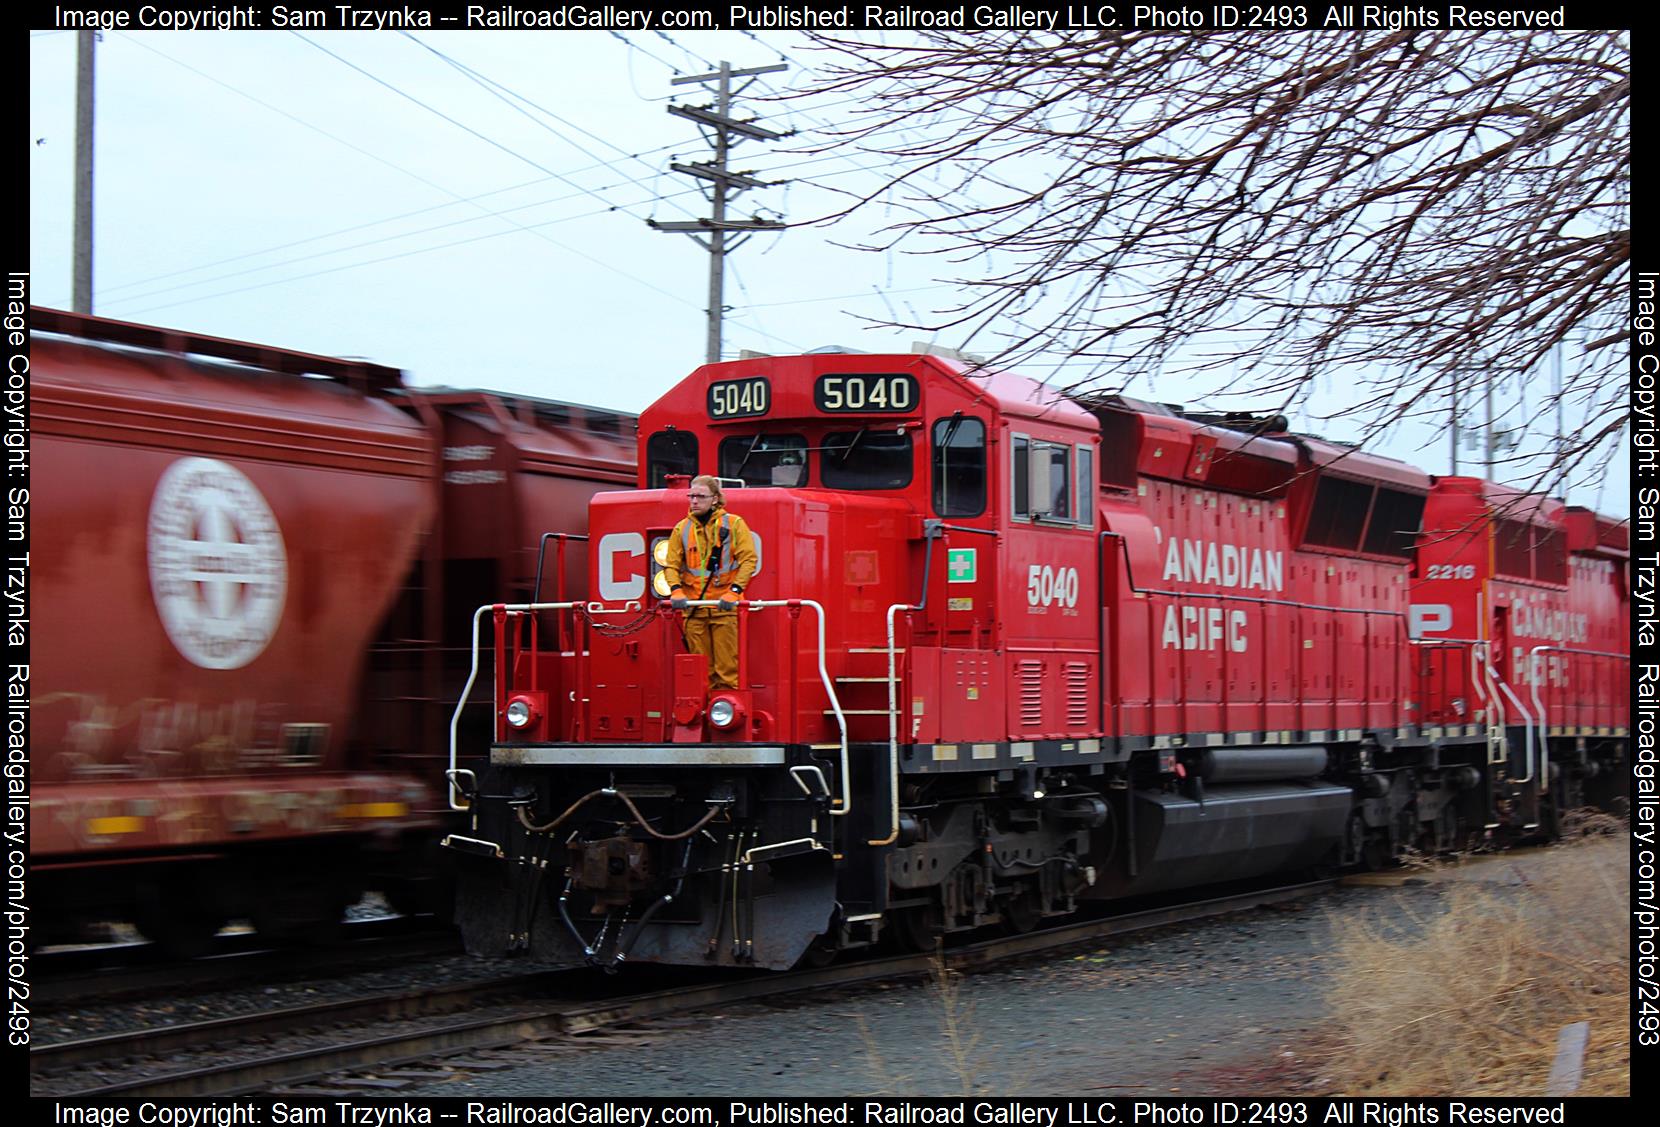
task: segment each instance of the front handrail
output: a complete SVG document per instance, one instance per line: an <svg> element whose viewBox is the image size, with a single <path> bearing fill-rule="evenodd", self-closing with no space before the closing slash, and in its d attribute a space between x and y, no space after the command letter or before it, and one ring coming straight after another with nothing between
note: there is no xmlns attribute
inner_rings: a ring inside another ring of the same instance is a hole
<svg viewBox="0 0 1660 1127"><path fill-rule="evenodd" d="M504 614L520 614L548 610L565 610L585 605L580 602L562 602L557 603L501 604L483 604L475 610L472 621L471 644L471 665L468 677L462 689L450 722L448 767L445 773L449 785L448 806L451 811L464 812L471 809L470 799L464 805L457 802L457 793L465 796L457 781L458 731L461 714L468 701L479 670L479 623L486 611Z"/></svg>
<svg viewBox="0 0 1660 1127"><path fill-rule="evenodd" d="M631 601L619 609L606 607L602 602L567 602L480 605L473 614L471 639L471 666L450 722L448 767L445 773L449 785L448 804L451 811L464 812L471 808L471 801L457 802L467 796L459 783L458 759L459 721L477 678L480 664L480 622L486 611L504 617L554 610L582 609L589 614L616 614L638 612L640 603ZM842 796L832 796L831 815L844 816L852 810L849 768L849 748L846 718L828 673L826 661L826 617L822 604L810 599L784 599L780 600L743 600L735 605L753 611L776 607L810 607L815 611L817 623L817 662L819 675L837 721L839 733L839 759ZM688 600L689 607L733 605L717 600Z"/></svg>
<svg viewBox="0 0 1660 1127"><path fill-rule="evenodd" d="M1490 644L1483 639L1470 649L1471 669L1471 681L1485 707L1484 721L1490 732L1494 725L1494 714L1497 713L1497 726L1501 728L1506 724L1502 700L1498 699L1492 685L1490 663L1484 663L1481 650Z"/></svg>
<svg viewBox="0 0 1660 1127"><path fill-rule="evenodd" d="M1534 722L1531 714L1506 681L1495 667L1490 653L1484 653L1481 658L1487 670L1489 682L1502 692L1514 704L1517 711L1523 718L1525 726L1524 742L1526 747L1526 772L1522 777L1511 779L1516 784L1531 782L1535 777L1534 773L1537 761L1537 740Z"/></svg>

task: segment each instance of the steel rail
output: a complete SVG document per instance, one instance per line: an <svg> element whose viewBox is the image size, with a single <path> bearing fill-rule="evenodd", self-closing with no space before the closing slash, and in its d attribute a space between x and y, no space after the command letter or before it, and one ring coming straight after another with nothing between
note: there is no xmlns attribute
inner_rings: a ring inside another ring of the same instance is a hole
<svg viewBox="0 0 1660 1127"><path fill-rule="evenodd" d="M481 996L543 988L587 971L567 968L460 983L445 987L393 992L201 1021L120 1032L34 1046L30 1050L30 1071L62 1068L133 1056L161 1054L204 1046L225 1045L233 1038L263 1036L353 1021L392 1020L453 1012Z"/></svg>
<svg viewBox="0 0 1660 1127"><path fill-rule="evenodd" d="M177 998L181 991L199 991L229 984L244 984L268 975L321 972L460 953L460 938L450 930L387 928L387 924L409 924L406 920L377 920L345 925L350 930L345 947L311 950L276 947L252 933L219 936L215 955L186 962L153 960L153 944L139 943L80 950L49 951L35 959L48 965L34 985L34 999L45 1013L57 1008L146 998L164 993ZM63 971L56 966L84 963L85 969Z"/></svg>
<svg viewBox="0 0 1660 1127"><path fill-rule="evenodd" d="M1128 933L1218 916L1310 896L1336 886L1335 878L1256 891L1094 920L1075 922L1018 936L974 943L933 954L916 954L854 962L814 970L752 975L743 978L584 1004L517 1004L504 1013L473 1017L417 1031L386 1034L249 1061L213 1065L157 1076L92 1086L62 1095L79 1097L235 1095L266 1091L275 1085L309 1082L347 1071L427 1061L450 1054L504 1047L526 1041L579 1034L619 1024L757 999L929 975L940 968L968 970ZM524 989L528 979L520 978L516 987L503 980L502 988ZM226 1026L221 1024L214 1043L223 1043ZM314 1021L343 1021L338 1012ZM569 975L570 970L542 974Z"/></svg>

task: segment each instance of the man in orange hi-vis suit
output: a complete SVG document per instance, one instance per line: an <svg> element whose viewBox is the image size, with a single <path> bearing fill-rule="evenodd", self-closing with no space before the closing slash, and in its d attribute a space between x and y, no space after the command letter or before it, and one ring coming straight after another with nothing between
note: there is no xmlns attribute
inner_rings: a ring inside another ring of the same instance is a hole
<svg viewBox="0 0 1660 1127"><path fill-rule="evenodd" d="M737 688L738 662L736 607L756 569L757 559L752 535L743 519L727 511L719 479L703 474L693 479L688 493L689 513L669 536L665 574L671 588L671 605L683 612L686 641L692 651L710 656L709 689ZM687 608L689 600L720 599L720 607Z"/></svg>

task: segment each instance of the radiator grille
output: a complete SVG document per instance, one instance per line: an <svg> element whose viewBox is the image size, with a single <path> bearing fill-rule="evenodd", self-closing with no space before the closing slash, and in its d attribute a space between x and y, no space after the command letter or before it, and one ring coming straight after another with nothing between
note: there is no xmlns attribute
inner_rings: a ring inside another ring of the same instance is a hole
<svg viewBox="0 0 1660 1127"><path fill-rule="evenodd" d="M1089 665L1084 662L1066 662L1064 668L1067 726L1074 731L1089 729L1090 723Z"/></svg>
<svg viewBox="0 0 1660 1127"><path fill-rule="evenodd" d="M1023 729L1041 728L1043 717L1043 660L1020 660L1016 667L1020 698L1020 722Z"/></svg>

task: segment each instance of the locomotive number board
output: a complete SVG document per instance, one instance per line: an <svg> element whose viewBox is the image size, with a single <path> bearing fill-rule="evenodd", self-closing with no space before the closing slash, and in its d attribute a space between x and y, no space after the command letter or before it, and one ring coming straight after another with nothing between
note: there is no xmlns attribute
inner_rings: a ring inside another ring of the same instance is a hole
<svg viewBox="0 0 1660 1127"><path fill-rule="evenodd" d="M848 374L820 376L814 384L815 408L824 413L901 413L914 411L919 405L918 383L914 376L903 374Z"/></svg>
<svg viewBox="0 0 1660 1127"><path fill-rule="evenodd" d="M766 414L770 407L770 386L764 377L753 377L741 379L717 381L709 385L707 393L707 409L710 419L728 419L761 416Z"/></svg>

